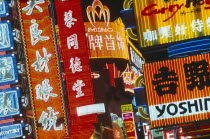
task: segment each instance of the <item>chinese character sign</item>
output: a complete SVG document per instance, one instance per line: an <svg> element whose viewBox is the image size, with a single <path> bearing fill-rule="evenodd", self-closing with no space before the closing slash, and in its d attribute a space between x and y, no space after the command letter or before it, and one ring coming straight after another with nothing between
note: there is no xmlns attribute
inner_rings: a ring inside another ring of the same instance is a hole
<svg viewBox="0 0 210 139"><path fill-rule="evenodd" d="M3 20L5 21L1 21L0 24L0 51L10 50L13 49L14 46L13 41L12 30L11 25L9 21L10 20Z"/></svg>
<svg viewBox="0 0 210 139"><path fill-rule="evenodd" d="M20 13L21 13L23 33L25 41L25 46L27 61L29 76L30 74L29 80L30 80L32 100L34 112L35 126L38 127L36 133L37 138L61 138L67 136L66 131L66 127L63 102L62 95L59 70L58 67L58 60L56 52L56 49L52 27L52 20L50 16L49 5L49 0L27 0L27 2L20 1L19 0ZM74 67L75 72L78 71L78 67Z"/></svg>
<svg viewBox="0 0 210 139"><path fill-rule="evenodd" d="M10 89L5 89L0 91L0 117L4 117L14 115L18 115L20 113L19 106L18 95L19 97L19 89L17 88L8 88Z"/></svg>
<svg viewBox="0 0 210 139"><path fill-rule="evenodd" d="M58 112L54 112L54 109L52 107L48 107L47 109L49 112L50 113L43 111L39 119L38 123L41 123L43 127L44 130L48 130L48 131L52 128L55 130L62 130L63 128L63 124L61 124L58 128L56 125L57 119L58 119L56 115L60 113Z"/></svg>
<svg viewBox="0 0 210 139"><path fill-rule="evenodd" d="M90 57L93 58L116 58L129 59L129 56L127 42L127 37L125 29L124 31L125 26L124 25L120 19L115 20L114 22L110 22L110 16L111 14L108 7L98 0L94 0L93 3L86 8L86 15L89 21L90 22L85 22L85 30L89 48L90 50ZM99 18L102 21L97 21L95 20ZM98 10L100 11L98 13L97 10ZM98 9L96 10L96 8L100 8Z"/></svg>
<svg viewBox="0 0 210 139"><path fill-rule="evenodd" d="M209 95L210 87L210 54L201 54L203 55L198 55L182 58L146 64L144 65L146 86L148 102L150 114L150 118L152 127L164 126L170 124L170 125L198 120L203 120L209 118L210 94Z"/></svg>
<svg viewBox="0 0 210 139"><path fill-rule="evenodd" d="M7 54L9 55L4 55L0 56L0 85L13 84L18 82L18 76L16 63L16 59L14 55L12 54Z"/></svg>
<svg viewBox="0 0 210 139"><path fill-rule="evenodd" d="M96 22L94 25L98 28L92 27L92 26L90 22L85 22L85 28L87 35L88 45L90 50L90 54L91 58L119 58L128 59L129 57L127 43L126 33L124 30L124 24L123 26L122 22L114 21L116 22L109 22L111 23L107 26L105 22Z"/></svg>
<svg viewBox="0 0 210 139"><path fill-rule="evenodd" d="M93 133L93 124L96 120L96 115L87 113L82 116L78 116L77 108L89 105L94 104L94 98L91 77L90 70L89 57L89 53L86 41L84 25L81 6L80 0L76 0L72 1L55 1L55 5L57 10L58 28L59 26L60 43L61 57L63 62L64 70L64 77L66 85L66 89L68 100L68 106L69 112L68 117L72 120L69 120L70 131L72 131L70 136L73 138L89 138L88 135ZM84 127L82 126L87 124L91 126L88 128L83 128L83 132L77 129ZM59 126L58 124L55 125Z"/></svg>
<svg viewBox="0 0 210 139"><path fill-rule="evenodd" d="M167 2L163 0L149 0L151 1L144 0L140 2L138 0L134 0L134 7L137 24L138 29L137 30L139 34L139 40L141 47L145 47L177 41L205 36L210 35L210 18L209 14L210 8L210 4L209 0L171 0ZM144 24L144 26L141 25Z"/></svg>

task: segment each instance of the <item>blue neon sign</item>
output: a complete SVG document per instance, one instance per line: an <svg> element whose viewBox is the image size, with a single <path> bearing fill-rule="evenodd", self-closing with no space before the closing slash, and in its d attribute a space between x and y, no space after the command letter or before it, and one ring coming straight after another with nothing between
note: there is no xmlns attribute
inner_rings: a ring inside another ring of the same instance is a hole
<svg viewBox="0 0 210 139"><path fill-rule="evenodd" d="M19 89L17 88L10 88L8 89L0 90L0 117L4 117L9 116L16 115L20 114L19 104L18 100L18 96L20 95Z"/></svg>
<svg viewBox="0 0 210 139"><path fill-rule="evenodd" d="M14 44L13 40L12 31L11 22L10 24L9 20L3 20L5 21L0 21L0 51L4 51L11 50L14 48Z"/></svg>
<svg viewBox="0 0 210 139"><path fill-rule="evenodd" d="M9 15L9 11L8 0L1 0L0 3L0 17L5 17Z"/></svg>
<svg viewBox="0 0 210 139"><path fill-rule="evenodd" d="M17 83L18 81L18 75L16 61L14 54L9 54L5 55L1 55L0 58L0 85L13 84Z"/></svg>
<svg viewBox="0 0 210 139"><path fill-rule="evenodd" d="M0 137L1 139L12 138L19 137L23 136L22 128L21 124L15 124L11 125L5 126L0 127Z"/></svg>

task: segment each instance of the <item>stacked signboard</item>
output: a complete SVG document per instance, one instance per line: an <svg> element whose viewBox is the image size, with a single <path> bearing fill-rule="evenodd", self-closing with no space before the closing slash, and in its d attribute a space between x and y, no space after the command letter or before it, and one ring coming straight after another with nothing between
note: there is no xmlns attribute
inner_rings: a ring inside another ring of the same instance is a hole
<svg viewBox="0 0 210 139"><path fill-rule="evenodd" d="M21 36L21 28L19 18L18 16L17 3L16 1L12 1L2 0L0 3L0 19L1 17L0 26L0 138L10 138L25 137L24 134L31 134L32 130L30 124L28 124L26 116L27 111L30 111L29 100L30 96L28 92L27 75L25 68L24 45Z"/></svg>
<svg viewBox="0 0 210 139"><path fill-rule="evenodd" d="M144 65L144 73L146 88L147 100L149 108L150 118L150 124L151 128L159 128L163 127L166 128L178 125L181 127L185 123L192 123L210 119L209 118L208 102L209 98L209 48L210 22L209 11L210 1L208 0L199 1L193 0L188 0L184 1L178 0L174 1L170 0L167 1L163 0L153 0L149 1L145 0L141 2L134 0L134 8L137 24L137 30L139 35L140 49L148 54L147 55L146 61L150 62Z"/></svg>

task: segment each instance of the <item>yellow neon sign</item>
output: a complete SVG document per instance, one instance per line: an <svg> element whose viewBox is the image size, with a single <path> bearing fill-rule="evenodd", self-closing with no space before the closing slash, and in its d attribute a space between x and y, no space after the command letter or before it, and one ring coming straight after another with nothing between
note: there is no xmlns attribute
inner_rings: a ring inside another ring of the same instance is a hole
<svg viewBox="0 0 210 139"><path fill-rule="evenodd" d="M210 8L210 0L203 0L199 4L197 1L189 0L184 1L182 0L178 0L176 1L172 0L167 3L164 2L164 0L152 0L150 1L144 0L140 2L138 0L134 0L134 10L137 21L138 32L139 34L139 39L141 47L146 47L161 44L184 40L204 36L210 35L210 18L209 14Z"/></svg>

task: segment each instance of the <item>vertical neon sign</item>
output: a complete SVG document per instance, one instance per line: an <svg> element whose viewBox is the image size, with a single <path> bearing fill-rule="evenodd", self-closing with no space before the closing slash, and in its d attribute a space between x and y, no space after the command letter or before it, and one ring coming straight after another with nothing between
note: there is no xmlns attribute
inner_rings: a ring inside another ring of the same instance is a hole
<svg viewBox="0 0 210 139"><path fill-rule="evenodd" d="M52 27L52 20L50 16L49 7L49 0L39 0L35 1L29 0L26 2L21 0L19 3L20 10L22 21L22 28L25 41L25 49L27 57L27 61L30 84L31 93L34 112L34 117L36 129L36 136L39 138L59 138L67 136L65 119L64 110L60 80L58 65L58 60L57 58L53 32Z"/></svg>
<svg viewBox="0 0 210 139"><path fill-rule="evenodd" d="M69 122L71 134L71 137L76 138L86 138L90 137L93 132L93 123L96 122L96 118L95 114L91 114L79 116L76 110L77 107L89 105L94 104L94 98L90 70L89 58L88 51L84 29L84 25L80 0L76 0L72 1L55 1L57 12L58 26L59 28L61 55L64 67L64 72L68 99L70 112L68 116L69 118ZM88 126L88 128L84 128Z"/></svg>

